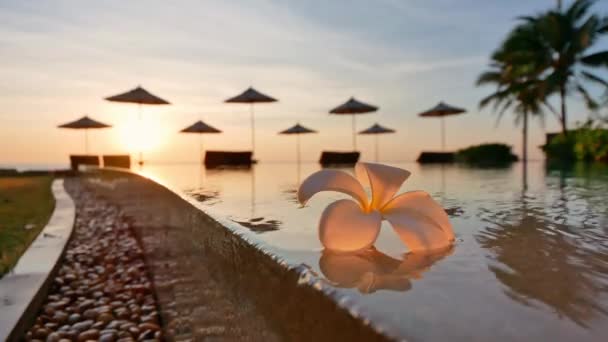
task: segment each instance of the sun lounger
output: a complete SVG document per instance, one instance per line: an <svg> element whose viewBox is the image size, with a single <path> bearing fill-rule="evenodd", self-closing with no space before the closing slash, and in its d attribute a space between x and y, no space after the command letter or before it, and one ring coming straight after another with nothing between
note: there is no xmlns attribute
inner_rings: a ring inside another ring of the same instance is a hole
<svg viewBox="0 0 608 342"><path fill-rule="evenodd" d="M104 167L112 167L129 169L131 167L130 156L128 155L104 155L103 158L103 163Z"/></svg>
<svg viewBox="0 0 608 342"><path fill-rule="evenodd" d="M207 151L205 155L205 159L204 163L206 167L211 168L223 166L250 166L255 162L252 158L252 151Z"/></svg>
<svg viewBox="0 0 608 342"><path fill-rule="evenodd" d="M70 161L71 169L74 171L78 171L79 167L82 166L94 166L99 167L100 165L99 157L95 155L70 155Z"/></svg>
<svg viewBox="0 0 608 342"><path fill-rule="evenodd" d="M353 165L357 163L359 159L360 153L356 151L352 152L343 152L327 151L323 151L320 158L319 163L324 166L331 165Z"/></svg>

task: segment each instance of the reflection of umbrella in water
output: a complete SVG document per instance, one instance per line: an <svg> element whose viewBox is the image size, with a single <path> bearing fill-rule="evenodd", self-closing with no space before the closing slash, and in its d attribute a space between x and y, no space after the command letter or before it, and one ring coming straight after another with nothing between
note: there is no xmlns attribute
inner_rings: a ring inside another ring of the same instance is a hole
<svg viewBox="0 0 608 342"><path fill-rule="evenodd" d="M295 134L296 136L296 146L297 162L299 165L300 161L300 134L318 133L317 132L317 131L307 128L297 123L297 124L287 129L280 132L278 134L289 135Z"/></svg>
<svg viewBox="0 0 608 342"><path fill-rule="evenodd" d="M317 133L317 131L308 128L301 125L298 122L297 124L283 131L279 132L279 134L288 135L296 135L296 144L297 166L297 181L296 188L300 182L300 168L301 160L300 155L301 157L300 146L300 134L304 134Z"/></svg>
<svg viewBox="0 0 608 342"><path fill-rule="evenodd" d="M420 253L408 253L400 260L391 257L373 248L354 253L337 253L324 250L319 262L319 267L326 278L335 286L346 288L357 288L361 293L368 294L383 289L397 291L406 291L412 288L411 279L421 279L423 273L429 270L433 264L452 253L454 247L450 246L446 249Z"/></svg>
<svg viewBox="0 0 608 342"><path fill-rule="evenodd" d="M150 93L142 87L138 86L136 88L121 94L116 95L105 98L107 100L113 102L134 103L138 105L138 118L141 124L142 117L141 112L141 104L152 105L164 105L171 104L165 100ZM139 154L139 164L143 166L143 153L140 149Z"/></svg>
<svg viewBox="0 0 608 342"><path fill-rule="evenodd" d="M254 108L254 103L265 103L276 102L277 100L271 97L261 93L251 87L250 87L242 93L234 97L225 100L226 103L246 103L250 104L251 135L251 140L252 152L255 153L255 131Z"/></svg>
<svg viewBox="0 0 608 342"><path fill-rule="evenodd" d="M79 129L83 129L85 134L84 133L85 141L85 154L88 154L88 129L95 129L108 128L113 126L96 121L92 119L87 116L78 119L78 120L57 126L60 128Z"/></svg>
<svg viewBox="0 0 608 342"><path fill-rule="evenodd" d="M185 128L180 131L182 133L190 133L199 134L200 138L200 159L202 165L204 159L203 136L203 134L214 134L221 133L222 131L211 126L207 124L200 120Z"/></svg>
<svg viewBox="0 0 608 342"><path fill-rule="evenodd" d="M466 110L461 108L451 106L441 102L439 104L432 108L426 111L419 114L418 115L422 117L441 117L441 146L443 152L445 149L445 125L444 120L445 116L461 114L466 112Z"/></svg>
<svg viewBox="0 0 608 342"><path fill-rule="evenodd" d="M359 134L368 135L374 135L375 153L375 160L377 163L379 154L378 151L378 135L381 134L395 133L395 130L388 128L382 126L377 123L375 123L375 124L368 128L364 130L359 132Z"/></svg>
<svg viewBox="0 0 608 342"><path fill-rule="evenodd" d="M341 105L331 110L329 114L346 115L352 115L352 130L353 146L353 150L356 150L356 128L355 115L369 113L377 111L378 107L361 102L357 100L352 96L348 101Z"/></svg>

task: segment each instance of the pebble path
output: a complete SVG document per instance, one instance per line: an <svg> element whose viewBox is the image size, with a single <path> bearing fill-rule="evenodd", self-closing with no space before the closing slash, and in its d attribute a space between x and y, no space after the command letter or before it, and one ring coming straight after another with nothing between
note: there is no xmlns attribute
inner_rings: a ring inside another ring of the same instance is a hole
<svg viewBox="0 0 608 342"><path fill-rule="evenodd" d="M163 341L156 300L153 291L151 281L144 262L142 249L135 237L129 223L117 208L87 192L80 191L78 182L66 182L66 187L73 197L77 207L77 214L73 236L70 241L58 272L52 282L48 296L34 324L24 336L26 341L40 341L59 342L96 340L105 342L114 341Z"/></svg>

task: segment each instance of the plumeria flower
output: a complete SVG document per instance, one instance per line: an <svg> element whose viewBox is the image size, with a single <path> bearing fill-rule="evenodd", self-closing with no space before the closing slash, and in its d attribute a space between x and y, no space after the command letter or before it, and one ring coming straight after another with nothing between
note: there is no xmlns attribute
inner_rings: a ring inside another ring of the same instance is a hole
<svg viewBox="0 0 608 342"><path fill-rule="evenodd" d="M411 191L395 196L402 184L411 174L406 170L381 164L357 163L355 167L356 178L345 172L334 170L321 170L311 175L303 181L298 191L298 201L304 206L312 196L322 191L337 191L351 196L355 200L345 199L337 200L326 207L322 214L319 225L319 238L324 247L330 250L345 252L359 251L371 247L375 242L379 234L382 221L387 219L403 242L412 252L433 250L449 246L454 239L454 233L445 210L424 191ZM372 196L370 201L361 183L370 184Z"/></svg>

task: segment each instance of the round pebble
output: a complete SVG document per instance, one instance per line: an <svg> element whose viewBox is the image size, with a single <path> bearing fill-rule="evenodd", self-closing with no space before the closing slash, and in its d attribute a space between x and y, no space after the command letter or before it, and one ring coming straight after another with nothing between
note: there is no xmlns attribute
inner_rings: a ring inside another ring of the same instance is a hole
<svg viewBox="0 0 608 342"><path fill-rule="evenodd" d="M142 250L129 224L120 215L120 211L110 205L106 205L86 192L77 193L78 213L73 236L67 247L58 271L51 284L49 293L34 324L25 334L24 340L58 342L98 340L107 342L143 340L161 340L161 329L158 323L158 311L152 291L153 287L146 269Z"/></svg>

